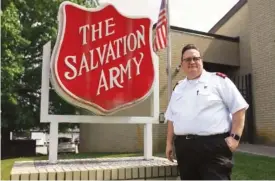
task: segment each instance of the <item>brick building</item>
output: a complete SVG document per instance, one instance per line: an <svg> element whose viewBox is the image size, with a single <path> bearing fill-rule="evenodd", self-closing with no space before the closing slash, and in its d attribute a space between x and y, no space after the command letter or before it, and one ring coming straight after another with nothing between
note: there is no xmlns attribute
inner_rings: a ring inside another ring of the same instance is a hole
<svg viewBox="0 0 275 181"><path fill-rule="evenodd" d="M245 76L250 75L252 81L243 87L241 80L237 85L245 96L250 92L251 94L249 101L251 105L249 114L246 121L245 141L251 143L256 143L271 145L275 145L275 73L274 69L275 61L275 0L241 0L207 33L172 26L170 32L172 48L172 70L173 84L184 77L184 73L176 71L180 61L181 49L184 44L193 43L199 47L203 56L205 68L210 71L220 71L225 73L232 77L237 77L241 78ZM80 131L80 151L85 152L135 152L143 150L143 125L127 124L81 124ZM160 59L160 111L164 112L167 105L167 75L165 70L166 66L166 51L164 50L158 54ZM153 126L153 152L165 151L166 133L166 124L157 124ZM149 114L151 97L149 99L134 107L118 113L117 115L141 115Z"/></svg>
<svg viewBox="0 0 275 181"><path fill-rule="evenodd" d="M273 68L275 64L275 1L271 0L240 0L238 4L222 19L210 30L210 33L236 37L237 35L240 39L239 44L240 65L239 68L239 72L243 74L246 73L251 73L253 77L253 87L254 117L256 132L256 142L270 144L275 144L275 93L274 95L275 87L275 72Z"/></svg>

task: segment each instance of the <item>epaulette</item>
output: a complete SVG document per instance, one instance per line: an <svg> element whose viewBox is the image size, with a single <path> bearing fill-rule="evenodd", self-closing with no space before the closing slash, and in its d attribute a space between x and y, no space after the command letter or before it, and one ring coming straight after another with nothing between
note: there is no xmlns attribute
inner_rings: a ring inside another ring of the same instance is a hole
<svg viewBox="0 0 275 181"><path fill-rule="evenodd" d="M174 91L176 87L181 81L178 81L173 88L173 92Z"/></svg>
<svg viewBox="0 0 275 181"><path fill-rule="evenodd" d="M220 72L216 72L216 75L221 77L225 79L227 76L226 74Z"/></svg>

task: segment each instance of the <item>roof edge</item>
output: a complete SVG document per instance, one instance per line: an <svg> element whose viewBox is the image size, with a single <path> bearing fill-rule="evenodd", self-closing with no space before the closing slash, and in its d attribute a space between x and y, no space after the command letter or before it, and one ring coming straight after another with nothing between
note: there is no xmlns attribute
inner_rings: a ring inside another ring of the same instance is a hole
<svg viewBox="0 0 275 181"><path fill-rule="evenodd" d="M233 15L247 3L247 0L239 0L223 17L207 32L212 33L216 33L216 31L228 21Z"/></svg>
<svg viewBox="0 0 275 181"><path fill-rule="evenodd" d="M239 37L232 37L221 35L214 34L212 33L204 32L196 30L189 29L185 28L182 28L174 26L170 26L170 29L173 30L180 31L184 32L191 33L199 35L202 35L215 38L218 39L234 42L239 42Z"/></svg>
<svg viewBox="0 0 275 181"><path fill-rule="evenodd" d="M235 42L239 42L239 37L233 37L221 35L211 33L207 32L200 31L196 30L190 29L174 26L170 26L170 30L180 31L181 32L192 33L194 34L206 36L214 38L223 40L228 41ZM155 23L153 26L153 29L155 29L156 25Z"/></svg>

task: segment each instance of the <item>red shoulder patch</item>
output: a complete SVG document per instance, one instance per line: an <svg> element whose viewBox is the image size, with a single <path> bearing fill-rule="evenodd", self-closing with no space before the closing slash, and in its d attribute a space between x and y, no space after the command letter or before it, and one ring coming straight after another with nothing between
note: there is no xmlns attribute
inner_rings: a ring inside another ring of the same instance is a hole
<svg viewBox="0 0 275 181"><path fill-rule="evenodd" d="M216 75L221 77L225 79L227 76L228 75L224 75L226 74L220 72L216 72Z"/></svg>
<svg viewBox="0 0 275 181"><path fill-rule="evenodd" d="M178 81L173 88L173 92L174 91L176 87L179 83Z"/></svg>

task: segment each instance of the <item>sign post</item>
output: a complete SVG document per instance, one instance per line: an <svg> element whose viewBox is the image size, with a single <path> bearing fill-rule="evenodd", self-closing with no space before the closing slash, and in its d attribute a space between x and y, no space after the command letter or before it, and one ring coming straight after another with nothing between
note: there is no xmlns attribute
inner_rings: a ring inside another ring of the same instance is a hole
<svg viewBox="0 0 275 181"><path fill-rule="evenodd" d="M53 163L57 163L58 127L58 123L62 122L73 123L117 123L144 124L144 158L149 160L152 156L152 124L159 122L159 67L157 55L153 52L152 45L152 21L147 17L128 17L122 14L112 4L104 4L94 8L86 8L70 2L63 2L60 6L58 16L59 23L57 40L51 55L50 42L45 45L43 49L42 83L41 104L41 122L50 122L50 139L49 160ZM55 90L64 100L73 105L87 110L97 115L48 115L49 95L49 77ZM116 116L116 113L122 110L126 110L148 99L152 94L151 109L151 114L147 116Z"/></svg>

